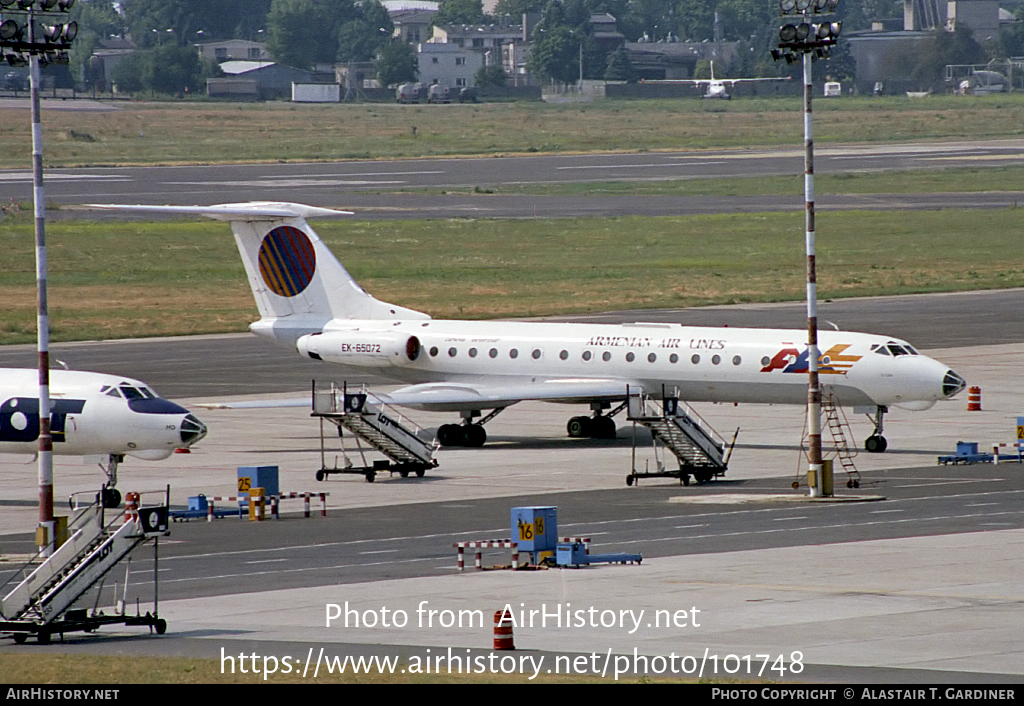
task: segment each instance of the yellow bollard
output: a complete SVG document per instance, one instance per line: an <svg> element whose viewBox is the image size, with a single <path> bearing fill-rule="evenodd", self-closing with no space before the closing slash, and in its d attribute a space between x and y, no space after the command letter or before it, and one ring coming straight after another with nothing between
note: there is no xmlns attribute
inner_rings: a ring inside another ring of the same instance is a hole
<svg viewBox="0 0 1024 706"><path fill-rule="evenodd" d="M265 517L265 497L263 488L250 488L249 493L249 521L263 521Z"/></svg>

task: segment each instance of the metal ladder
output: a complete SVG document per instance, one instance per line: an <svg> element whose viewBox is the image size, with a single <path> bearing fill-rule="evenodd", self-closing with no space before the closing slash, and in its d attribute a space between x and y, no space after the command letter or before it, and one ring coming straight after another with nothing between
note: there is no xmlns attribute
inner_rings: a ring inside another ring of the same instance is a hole
<svg viewBox="0 0 1024 706"><path fill-rule="evenodd" d="M660 442L666 448L677 458L680 470L638 473L635 469L635 452L633 470L627 478L627 485L631 485L637 477L678 477L687 486L691 475L700 483L725 474L739 428L726 452L726 441L690 407L678 399L678 393L670 395L663 390L660 410L641 389L627 387L627 419L649 429L656 443Z"/></svg>
<svg viewBox="0 0 1024 706"><path fill-rule="evenodd" d="M359 450L364 462L360 467L349 462L343 467L328 467L326 461L326 447L321 433L321 468L316 475L317 481L336 473L355 473L364 475L370 483L379 471L396 471L405 478L412 472L421 478L427 469L437 467L437 462L433 457L440 444L434 439L428 439L422 429L367 391L365 386L352 393L345 384L340 387L332 383L329 388L319 388L313 383L313 415L337 425L340 438L343 429L347 429L356 439L364 441L372 448L390 460L367 464L360 445Z"/></svg>
<svg viewBox="0 0 1024 706"><path fill-rule="evenodd" d="M848 487L859 487L860 474L854 463L853 458L857 453L855 449L851 450L848 440L852 435L852 431L846 418L837 402L832 387L826 387L822 399L822 410L825 415L827 425L833 440L833 449L841 467L848 475Z"/></svg>

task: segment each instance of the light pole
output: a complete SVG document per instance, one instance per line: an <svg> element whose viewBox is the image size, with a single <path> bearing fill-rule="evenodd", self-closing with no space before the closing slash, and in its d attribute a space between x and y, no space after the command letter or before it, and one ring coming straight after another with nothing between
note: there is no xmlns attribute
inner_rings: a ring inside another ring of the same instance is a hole
<svg viewBox="0 0 1024 706"><path fill-rule="evenodd" d="M811 496L821 496L831 484L823 486L821 432L821 392L818 367L819 359L816 290L815 229L813 176L812 103L812 61L829 57L841 31L841 22L833 22L820 16L833 14L840 0L780 0L780 10L786 22L780 29L778 48L770 51L775 61L784 60L790 64L802 60L804 87L805 202L806 281L808 332L808 449L809 465L808 478ZM797 16L790 22L791 15Z"/></svg>
<svg viewBox="0 0 1024 706"><path fill-rule="evenodd" d="M69 51L78 31L77 22L64 22L75 0L0 0L0 50L10 66L30 66L30 95L32 122L34 205L37 283L37 329L39 382L38 427L39 523L36 542L47 555L53 551L54 542L52 439L50 424L49 363L49 327L47 293L47 266L45 240L45 204L43 182L42 136L39 92L41 80L41 64L69 64Z"/></svg>

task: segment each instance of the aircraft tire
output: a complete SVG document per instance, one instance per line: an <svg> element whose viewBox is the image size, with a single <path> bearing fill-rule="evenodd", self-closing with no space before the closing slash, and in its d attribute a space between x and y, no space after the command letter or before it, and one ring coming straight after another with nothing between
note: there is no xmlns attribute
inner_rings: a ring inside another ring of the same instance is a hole
<svg viewBox="0 0 1024 706"><path fill-rule="evenodd" d="M103 506L106 508L115 508L120 505L122 497L120 492L115 488L107 488L103 494Z"/></svg>
<svg viewBox="0 0 1024 706"><path fill-rule="evenodd" d="M482 447L486 443L487 435L484 427L478 424L470 424L462 428L463 438L463 445L467 447L476 448Z"/></svg>
<svg viewBox="0 0 1024 706"><path fill-rule="evenodd" d="M591 420L591 437L597 439L612 439L616 438L617 430L613 419L606 416L600 416Z"/></svg>
<svg viewBox="0 0 1024 706"><path fill-rule="evenodd" d="M461 437L461 432L458 425L450 424L444 424L439 427L437 433L437 439L442 447L449 447L462 445L459 441Z"/></svg>
<svg viewBox="0 0 1024 706"><path fill-rule="evenodd" d="M591 418L584 416L577 416L570 419L567 425L567 432L569 437L574 438L586 438L591 436Z"/></svg>
<svg viewBox="0 0 1024 706"><path fill-rule="evenodd" d="M161 635L165 634L167 626L166 620L161 618L157 620L154 626L157 634Z"/></svg>
<svg viewBox="0 0 1024 706"><path fill-rule="evenodd" d="M878 435L872 435L865 440L864 449L870 453L883 453L887 448L887 441L884 436Z"/></svg>

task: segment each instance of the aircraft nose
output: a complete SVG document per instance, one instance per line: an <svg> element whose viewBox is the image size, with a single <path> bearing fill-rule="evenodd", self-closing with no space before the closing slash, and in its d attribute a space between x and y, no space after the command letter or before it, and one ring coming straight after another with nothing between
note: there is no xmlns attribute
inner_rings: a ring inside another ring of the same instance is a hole
<svg viewBox="0 0 1024 706"><path fill-rule="evenodd" d="M194 415L190 413L185 416L180 425L180 435L182 447L188 447L196 443L207 435L208 428Z"/></svg>
<svg viewBox="0 0 1024 706"><path fill-rule="evenodd" d="M943 380L942 389L944 398L948 399L953 397L962 391L966 387L966 383L965 379L954 371L950 369L945 374Z"/></svg>

